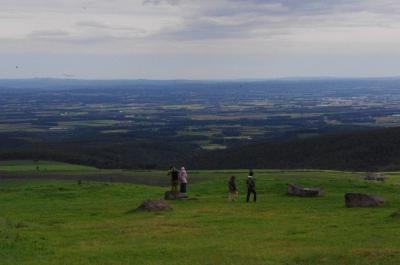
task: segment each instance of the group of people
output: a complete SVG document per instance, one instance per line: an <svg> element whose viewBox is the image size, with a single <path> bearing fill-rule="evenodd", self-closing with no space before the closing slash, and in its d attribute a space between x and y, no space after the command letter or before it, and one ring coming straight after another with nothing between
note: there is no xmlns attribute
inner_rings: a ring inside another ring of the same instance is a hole
<svg viewBox="0 0 400 265"><path fill-rule="evenodd" d="M176 195L180 193L186 194L187 191L188 175L185 167L181 167L179 172L175 167L171 166L168 174L171 178L171 192ZM256 202L256 188L254 178L254 174L252 170L250 170L246 181L247 189L246 202L248 203L250 200L251 194L253 194L253 201ZM228 185L228 189L229 193L228 197L230 201L235 201L238 197L238 190L236 184L236 177L231 175Z"/></svg>
<svg viewBox="0 0 400 265"><path fill-rule="evenodd" d="M250 170L246 182L247 189L246 202L249 203L251 195L252 193L253 195L253 200L255 203L257 198L256 195L256 188L254 178L254 174L252 170ZM230 201L235 201L238 197L238 190L236 184L236 177L231 175L228 185L229 194L228 197Z"/></svg>
<svg viewBox="0 0 400 265"><path fill-rule="evenodd" d="M188 175L186 170L183 166L179 172L175 167L171 166L169 171L168 174L171 178L171 192L176 195L180 192L185 194L187 191Z"/></svg>

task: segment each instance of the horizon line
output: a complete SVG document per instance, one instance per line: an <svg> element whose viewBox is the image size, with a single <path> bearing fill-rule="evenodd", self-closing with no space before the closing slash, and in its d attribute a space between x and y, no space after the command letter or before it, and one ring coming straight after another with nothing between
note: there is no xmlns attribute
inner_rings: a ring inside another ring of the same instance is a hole
<svg viewBox="0 0 400 265"><path fill-rule="evenodd" d="M158 81L171 82L175 81L188 82L218 82L225 81L242 82L273 81L280 80L284 81L299 80L321 80L344 79L400 79L400 75L395 75L391 76L329 76L293 76L281 77L259 78L223 78L219 79L215 78L206 79L174 78L168 79L170 78L153 78L100 78L62 77L26 77L16 78L0 77L0 81L4 81L43 80L49 80L72 81Z"/></svg>

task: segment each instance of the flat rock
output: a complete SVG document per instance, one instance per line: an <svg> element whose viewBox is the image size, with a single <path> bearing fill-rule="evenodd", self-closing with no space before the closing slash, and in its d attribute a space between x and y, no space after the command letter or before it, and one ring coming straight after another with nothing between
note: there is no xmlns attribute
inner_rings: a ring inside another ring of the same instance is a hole
<svg viewBox="0 0 400 265"><path fill-rule="evenodd" d="M377 181L385 181L386 177L378 173L377 173L370 172L365 175L367 176L364 176L364 180Z"/></svg>
<svg viewBox="0 0 400 265"><path fill-rule="evenodd" d="M323 189L319 188L306 188L300 185L289 183L288 186L288 194L302 197L315 197L322 196L323 194Z"/></svg>
<svg viewBox="0 0 400 265"><path fill-rule="evenodd" d="M346 193L345 196L345 203L346 207L378 207L383 205L385 200L381 198L373 195L371 195L360 193Z"/></svg>
<svg viewBox="0 0 400 265"><path fill-rule="evenodd" d="M167 200L174 200L187 199L189 198L188 195L187 195L183 193L179 193L175 194L170 191L166 191L164 195L164 199Z"/></svg>
<svg viewBox="0 0 400 265"><path fill-rule="evenodd" d="M162 200L145 200L137 209L137 210L142 211L152 211L150 212L157 211L163 211L172 210L171 206L167 204L167 202L166 201L161 199Z"/></svg>

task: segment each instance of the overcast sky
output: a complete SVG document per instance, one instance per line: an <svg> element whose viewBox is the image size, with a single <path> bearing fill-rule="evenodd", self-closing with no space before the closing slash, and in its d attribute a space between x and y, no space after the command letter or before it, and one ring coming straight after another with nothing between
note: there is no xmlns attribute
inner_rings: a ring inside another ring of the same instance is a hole
<svg viewBox="0 0 400 265"><path fill-rule="evenodd" d="M223 79L328 76L400 76L400 0L179 0L0 0L0 78L41 77L76 78L96 78L109 79L113 78L184 79Z"/></svg>

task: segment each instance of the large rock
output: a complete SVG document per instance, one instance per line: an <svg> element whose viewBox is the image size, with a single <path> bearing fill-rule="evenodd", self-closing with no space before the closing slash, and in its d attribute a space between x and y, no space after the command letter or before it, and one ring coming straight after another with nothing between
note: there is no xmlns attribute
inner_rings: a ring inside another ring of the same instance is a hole
<svg viewBox="0 0 400 265"><path fill-rule="evenodd" d="M346 193L345 196L345 203L346 207L375 207L382 206L384 203L384 199L381 198L376 196L360 193Z"/></svg>
<svg viewBox="0 0 400 265"><path fill-rule="evenodd" d="M300 185L289 183L288 186L288 194L302 197L315 197L322 196L323 194L323 190L320 188L306 188Z"/></svg>
<svg viewBox="0 0 400 265"><path fill-rule="evenodd" d="M364 180L381 181L385 181L386 177L385 176L380 174L381 173L369 172L365 175Z"/></svg>
<svg viewBox="0 0 400 265"><path fill-rule="evenodd" d="M137 209L137 210L142 211L165 211L173 209L167 204L165 200L145 200Z"/></svg>
<svg viewBox="0 0 400 265"><path fill-rule="evenodd" d="M179 193L175 194L170 191L166 191L164 195L164 199L167 200L172 200L187 199L188 197L187 195L183 193Z"/></svg>

